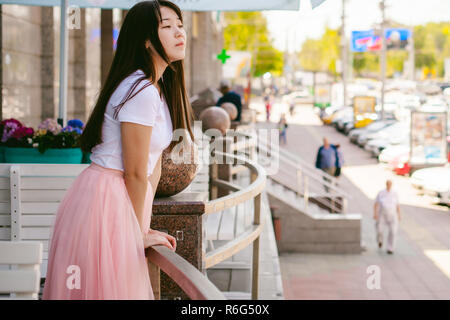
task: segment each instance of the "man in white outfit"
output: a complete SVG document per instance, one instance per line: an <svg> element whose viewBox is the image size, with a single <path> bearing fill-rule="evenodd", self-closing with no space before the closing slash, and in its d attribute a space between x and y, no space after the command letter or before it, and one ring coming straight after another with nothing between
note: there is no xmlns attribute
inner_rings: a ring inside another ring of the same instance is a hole
<svg viewBox="0 0 450 320"><path fill-rule="evenodd" d="M379 192L375 200L374 211L374 219L376 220L377 240L380 249L383 244L383 230L385 225L387 225L389 233L388 235L387 252L389 254L393 254L398 223L401 219L400 211L400 207L398 201L398 197L396 192L392 190L392 181L387 179L386 184L386 189Z"/></svg>

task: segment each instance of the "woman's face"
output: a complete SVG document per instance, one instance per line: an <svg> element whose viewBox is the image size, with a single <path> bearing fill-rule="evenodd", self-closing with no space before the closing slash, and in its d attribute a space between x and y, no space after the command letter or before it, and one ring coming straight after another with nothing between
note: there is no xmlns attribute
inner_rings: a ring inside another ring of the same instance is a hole
<svg viewBox="0 0 450 320"><path fill-rule="evenodd" d="M171 62L181 60L185 58L186 40L186 33L184 29L183 25L181 21L175 12L171 9L167 7L160 7L162 21L159 26L158 33L160 41L165 51Z"/></svg>

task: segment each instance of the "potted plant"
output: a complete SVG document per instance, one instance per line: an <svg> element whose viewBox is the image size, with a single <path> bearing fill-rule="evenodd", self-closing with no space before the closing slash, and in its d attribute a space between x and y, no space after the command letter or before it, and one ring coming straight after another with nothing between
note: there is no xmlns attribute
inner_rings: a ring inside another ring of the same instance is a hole
<svg viewBox="0 0 450 320"><path fill-rule="evenodd" d="M0 142L0 160L2 163L5 162L5 155L6 141L10 138L11 138L13 134L15 131L23 126L21 122L15 119L11 118L12 119L6 119L0 122L0 137L1 135Z"/></svg>
<svg viewBox="0 0 450 320"><path fill-rule="evenodd" d="M5 163L82 163L82 158L83 154L79 146L79 137L82 131L82 122L77 119L69 121L67 126L63 128L53 119L47 119L38 126L36 133L32 128L24 127L12 121L7 122L4 127L2 139L2 143L5 147L4 151Z"/></svg>

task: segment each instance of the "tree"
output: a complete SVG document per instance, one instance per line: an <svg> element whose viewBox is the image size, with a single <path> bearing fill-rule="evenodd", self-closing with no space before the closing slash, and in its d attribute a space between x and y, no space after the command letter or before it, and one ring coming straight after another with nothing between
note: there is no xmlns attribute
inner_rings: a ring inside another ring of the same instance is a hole
<svg viewBox="0 0 450 320"><path fill-rule="evenodd" d="M336 67L336 62L340 56L340 38L339 31L327 27L323 36L319 39L307 39L303 44L300 52L298 56L301 67L307 71L318 72L327 72L333 75L337 76Z"/></svg>
<svg viewBox="0 0 450 320"><path fill-rule="evenodd" d="M224 44L227 50L248 51L252 53L252 76L257 77L262 75L268 71L275 75L281 75L283 68L283 56L282 52L274 48L270 38L266 19L261 12L225 12Z"/></svg>

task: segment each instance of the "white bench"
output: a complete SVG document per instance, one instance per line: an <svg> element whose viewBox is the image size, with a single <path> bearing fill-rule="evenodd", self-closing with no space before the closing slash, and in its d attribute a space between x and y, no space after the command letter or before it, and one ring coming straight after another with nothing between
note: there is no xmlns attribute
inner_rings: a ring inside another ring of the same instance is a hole
<svg viewBox="0 0 450 320"><path fill-rule="evenodd" d="M43 248L42 243L38 242L4 241L0 241L0 265L8 267L6 270L0 270L0 299L37 299L40 287L40 266L42 259L42 254Z"/></svg>
<svg viewBox="0 0 450 320"><path fill-rule="evenodd" d="M67 190L76 178L88 165L84 164L0 164L0 240L19 241L38 241L43 243L43 259L41 267L41 277L46 276L50 234L59 204Z"/></svg>
<svg viewBox="0 0 450 320"><path fill-rule="evenodd" d="M50 235L58 207L66 192L78 175L90 165L87 164L0 164L0 241L40 241L43 245L43 260L41 266L41 275L43 279L46 275ZM205 165L188 187L190 191L208 190L208 165Z"/></svg>

